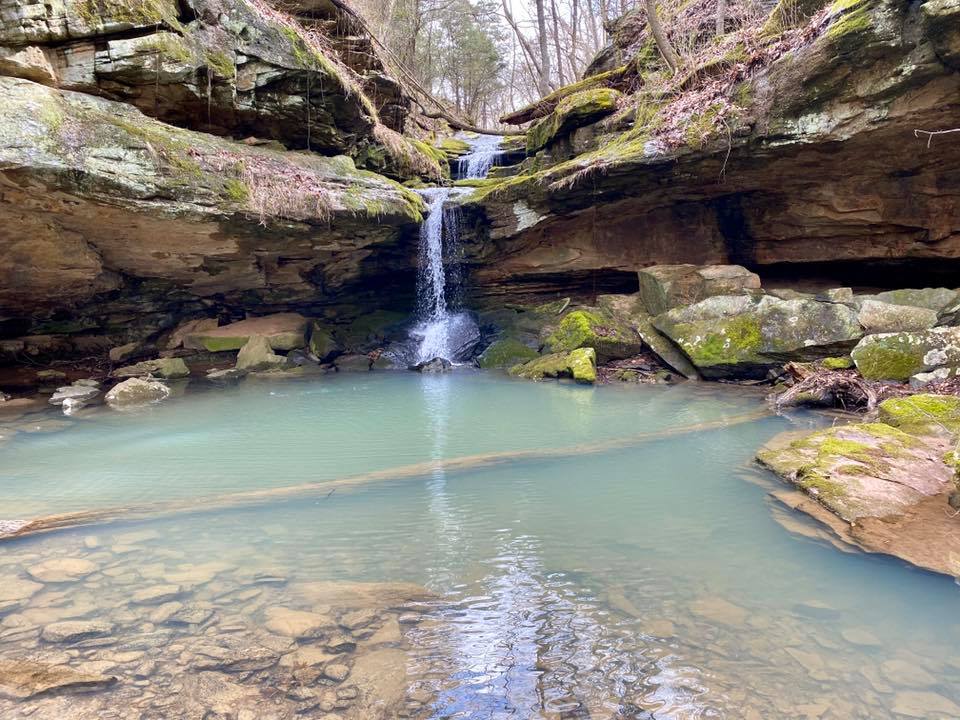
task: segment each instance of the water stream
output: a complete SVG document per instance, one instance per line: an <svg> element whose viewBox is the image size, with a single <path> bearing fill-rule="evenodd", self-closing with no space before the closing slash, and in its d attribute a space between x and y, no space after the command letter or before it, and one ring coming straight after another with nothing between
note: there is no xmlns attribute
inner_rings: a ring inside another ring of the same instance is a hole
<svg viewBox="0 0 960 720"><path fill-rule="evenodd" d="M346 374L282 383L251 380L232 388L188 391L163 404L127 414L98 409L66 420L51 413L0 421L0 435L12 436L0 450L0 506L3 517L25 517L178 498L191 500L192 512L136 523L95 526L0 544L0 684L5 661L30 659L118 677L109 690L15 701L0 690L0 718L40 720L143 719L194 717L322 717L330 711L348 720L408 717L427 719L586 718L867 720L956 717L960 698L956 584L887 558L839 552L816 525L783 509L769 495L783 486L749 464L756 448L779 431L817 427L827 421L813 413L750 417L762 404L750 391L696 385L585 388L561 383L529 383L463 371L439 376L394 373ZM318 482L419 463L420 473L244 508L203 512L210 499L240 491ZM104 624L91 639L58 640L46 630L62 622ZM451 469L450 458L520 452L513 461ZM418 587L431 594L425 604L403 599ZM339 630L313 629L333 619Z"/></svg>
<svg viewBox="0 0 960 720"><path fill-rule="evenodd" d="M417 324L410 333L417 344L415 363L427 362L435 358L457 361L469 358L470 352L479 340L479 332L473 319L459 308L459 297L448 297L448 291L458 292L457 284L448 275L448 265L457 259L460 221L456 208L450 206L448 202L452 196L465 190L447 187L420 190L428 205L428 212L420 231L419 264L417 283ZM500 151L501 138L494 136L478 136L467 139L472 151L458 160L458 172L462 177L476 179L486 177Z"/></svg>

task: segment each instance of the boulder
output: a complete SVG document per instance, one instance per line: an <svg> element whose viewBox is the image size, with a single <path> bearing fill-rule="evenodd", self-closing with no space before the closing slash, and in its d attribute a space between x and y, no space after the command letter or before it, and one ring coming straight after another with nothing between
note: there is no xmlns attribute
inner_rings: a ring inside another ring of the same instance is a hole
<svg viewBox="0 0 960 720"><path fill-rule="evenodd" d="M241 349L253 335L263 336L273 350L287 351L306 346L307 319L297 313L280 313L267 316L250 318L223 326L191 333L185 336L183 343L186 348L219 352Z"/></svg>
<svg viewBox="0 0 960 720"><path fill-rule="evenodd" d="M927 288L923 289L900 289L869 295L861 295L856 297L856 302L861 304L867 301L874 301L896 305L928 309L940 314L955 304L960 297L957 291L945 288Z"/></svg>
<svg viewBox="0 0 960 720"><path fill-rule="evenodd" d="M743 292L760 289L761 283L759 276L738 265L714 265L700 266L689 264L675 265L659 265L641 270L638 274L641 299L649 314L657 315L676 307L692 304L713 296L738 294Z"/></svg>
<svg viewBox="0 0 960 720"><path fill-rule="evenodd" d="M511 375L527 379L538 380L550 378L572 377L577 383L590 384L596 382L596 351L592 348L579 348L568 352L552 353L513 367L509 371Z"/></svg>
<svg viewBox="0 0 960 720"><path fill-rule="evenodd" d="M537 350L514 338L507 337L499 339L490 344L477 358L477 365L483 369L493 369L508 368L529 361L538 356Z"/></svg>
<svg viewBox="0 0 960 720"><path fill-rule="evenodd" d="M112 634L113 626L109 623L101 621L85 620L67 621L53 623L45 626L42 631L40 636L43 641L50 643L74 643L89 639L106 637Z"/></svg>
<svg viewBox="0 0 960 720"><path fill-rule="evenodd" d="M343 372L367 372L371 370L372 365L372 361L370 357L366 355L356 354L346 354L338 357L335 364L338 371Z"/></svg>
<svg viewBox="0 0 960 720"><path fill-rule="evenodd" d="M418 363L410 368L415 371L426 374L438 374L452 371L452 364L448 359L438 357L424 362Z"/></svg>
<svg viewBox="0 0 960 720"><path fill-rule="evenodd" d="M48 402L54 405L61 405L67 400L74 400L82 402L86 402L96 397L100 392L97 388L82 386L72 385L58 388L53 394Z"/></svg>
<svg viewBox="0 0 960 720"><path fill-rule="evenodd" d="M107 688L118 682L116 677L85 671L82 664L78 669L62 665L55 665L29 660L1 660L0 665L0 697L16 700L25 700L49 694L65 694L73 692L88 692Z"/></svg>
<svg viewBox="0 0 960 720"><path fill-rule="evenodd" d="M152 404L166 399L170 394L170 389L162 383L157 381L138 378L130 378L118 384L109 391L105 398L108 405L115 409L122 409Z"/></svg>
<svg viewBox="0 0 960 720"><path fill-rule="evenodd" d="M864 337L850 353L860 373L867 379L879 380L907 381L912 375L929 372L941 367L960 365L960 328L942 327L921 331L877 334Z"/></svg>
<svg viewBox="0 0 960 720"><path fill-rule="evenodd" d="M931 328L937 323L938 317L937 311L922 307L894 304L871 299L864 299L859 304L858 319L865 332L869 334L911 331L921 331Z"/></svg>
<svg viewBox="0 0 960 720"><path fill-rule="evenodd" d="M311 325L310 329L309 350L319 361L323 362L328 360L342 349L330 330L324 326L314 321Z"/></svg>
<svg viewBox="0 0 960 720"><path fill-rule="evenodd" d="M159 358L116 369L111 372L111 377L122 379L136 377L154 376L166 379L184 378L190 376L190 369L182 358Z"/></svg>
<svg viewBox="0 0 960 720"><path fill-rule="evenodd" d="M248 372L274 370L285 367L287 363L286 358L273 352L269 339L261 335L252 335L247 340L238 353L235 370Z"/></svg>
<svg viewBox="0 0 960 720"><path fill-rule="evenodd" d="M879 420L887 424L914 434L935 434L939 432L957 432L960 428L960 397L947 395L917 394L904 397L890 398L879 404L878 411Z"/></svg>
<svg viewBox="0 0 960 720"><path fill-rule="evenodd" d="M109 358L112 363L120 363L128 360L142 353L141 346L139 342L131 342L123 345L111 348L108 354Z"/></svg>
<svg viewBox="0 0 960 720"><path fill-rule="evenodd" d="M561 100L552 113L530 127L527 133L527 152L531 155L578 128L592 124L616 111L621 93L609 88L595 88L573 93Z"/></svg>
<svg viewBox="0 0 960 720"><path fill-rule="evenodd" d="M844 520L852 522L864 517L884 517L901 514L926 497L943 493L953 485L953 471L942 461L943 449L930 440L913 435L883 423L863 423L830 428L780 446L773 444L758 453L758 461L808 494Z"/></svg>
<svg viewBox="0 0 960 720"><path fill-rule="evenodd" d="M175 328L167 339L166 346L166 350L174 350L183 346L185 339L191 335L201 335L206 332L214 330L220 325L215 318L203 318L199 319L189 320L182 323Z"/></svg>
<svg viewBox="0 0 960 720"><path fill-rule="evenodd" d="M642 351L643 343L638 333L629 323L602 310L575 310L564 316L559 325L546 339L546 348L552 353L568 352L580 348L591 348L595 350L598 363L635 356Z"/></svg>
<svg viewBox="0 0 960 720"><path fill-rule="evenodd" d="M762 377L770 368L789 361L810 361L847 350L863 335L855 311L845 305L808 299L782 300L772 296L737 295L712 297L688 307L674 309L656 317L653 325L679 346L699 371L707 377Z"/></svg>

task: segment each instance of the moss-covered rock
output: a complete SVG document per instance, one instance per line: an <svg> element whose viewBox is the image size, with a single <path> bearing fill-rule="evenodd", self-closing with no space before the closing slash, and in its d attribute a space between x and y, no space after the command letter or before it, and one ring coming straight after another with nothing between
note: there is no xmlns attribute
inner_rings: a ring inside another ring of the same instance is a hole
<svg viewBox="0 0 960 720"><path fill-rule="evenodd" d="M642 351L642 342L638 333L628 323L601 310L576 310L565 314L558 327L546 338L545 345L550 352L562 352L574 350L578 348L593 348L600 362L631 357Z"/></svg>
<svg viewBox="0 0 960 720"><path fill-rule="evenodd" d="M891 305L925 309L933 311L938 314L943 312L956 303L959 298L957 291L946 288L931 288L893 290L869 295L856 295L856 302L860 305L872 301Z"/></svg>
<svg viewBox="0 0 960 720"><path fill-rule="evenodd" d="M307 328L307 319L297 313L281 313L272 315L252 318L185 336L184 346L188 348L206 350L210 352L218 352L242 349L252 336L264 337L272 349L286 351L304 347L306 343L305 333Z"/></svg>
<svg viewBox="0 0 960 720"><path fill-rule="evenodd" d="M287 364L286 358L274 353L270 340L262 335L253 334L247 339L238 354L235 367L237 371L250 372L269 371L284 368Z"/></svg>
<svg viewBox="0 0 960 720"><path fill-rule="evenodd" d="M813 497L820 503L848 522L865 517L884 517L902 513L925 497L944 492L952 481L953 473L940 459L935 446L927 441L883 423L865 423L835 427L814 433L799 439L772 443L757 455L759 462Z"/></svg>
<svg viewBox="0 0 960 720"><path fill-rule="evenodd" d="M617 109L620 92L609 88L597 88L576 92L561 100L554 111L531 127L527 134L527 151L532 154L547 146L560 137L578 128L594 123L612 113Z"/></svg>
<svg viewBox="0 0 960 720"><path fill-rule="evenodd" d="M828 370L841 370L853 368L855 365L852 359L848 356L842 356L840 357L830 357L824 358L821 362L822 367Z"/></svg>
<svg viewBox="0 0 960 720"><path fill-rule="evenodd" d="M516 365L509 370L510 374L515 376L533 380L541 380L545 378L557 378L566 377L573 378L577 383L592 384L596 379L596 354L592 348L580 348L567 352L551 353L525 363Z"/></svg>
<svg viewBox="0 0 960 720"><path fill-rule="evenodd" d="M539 353L534 349L514 338L507 337L499 339L490 344L480 355L477 359L478 366L483 369L489 369L510 368L516 365L524 363L538 357Z"/></svg>
<svg viewBox="0 0 960 720"><path fill-rule="evenodd" d="M960 430L960 397L928 394L917 394L911 396L887 399L878 406L879 419L883 422L913 434L927 434L931 432L944 431L954 433Z"/></svg>
<svg viewBox="0 0 960 720"><path fill-rule="evenodd" d="M168 379L182 378L190 376L190 369L182 358L160 358L153 360L144 361L134 365L118 368L111 372L111 377L118 378L144 377L150 375L161 378Z"/></svg>
<svg viewBox="0 0 960 720"><path fill-rule="evenodd" d="M960 365L960 328L934 328L920 332L906 332L869 335L861 340L851 353L859 371L866 379L906 381L915 374L928 372L942 366Z"/></svg>
<svg viewBox="0 0 960 720"><path fill-rule="evenodd" d="M685 308L676 308L656 317L653 324L681 348L695 366L707 377L760 377L771 367L789 361L806 361L818 359L850 346L863 335L855 311L843 305L806 299L784 300L770 296L761 297L742 295L712 297Z"/></svg>
<svg viewBox="0 0 960 720"><path fill-rule="evenodd" d="M315 321L310 325L310 337L308 345L310 352L314 354L321 362L328 360L335 354L341 350L339 343L337 342L329 328Z"/></svg>

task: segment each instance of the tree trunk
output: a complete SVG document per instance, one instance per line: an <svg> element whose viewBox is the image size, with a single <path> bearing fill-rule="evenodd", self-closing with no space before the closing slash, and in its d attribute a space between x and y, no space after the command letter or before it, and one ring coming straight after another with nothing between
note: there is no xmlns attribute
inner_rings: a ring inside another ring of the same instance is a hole
<svg viewBox="0 0 960 720"><path fill-rule="evenodd" d="M723 35L725 31L726 1L727 0L717 0L716 21L716 26L715 33L718 37Z"/></svg>
<svg viewBox="0 0 960 720"><path fill-rule="evenodd" d="M545 8L544 7L544 0L536 0L540 65L539 90L542 96L548 95L551 91L551 63L548 39Z"/></svg>
<svg viewBox="0 0 960 720"><path fill-rule="evenodd" d="M656 8L655 0L645 0L645 4L648 22L656 43L660 52L671 71L675 73L679 70L680 64L680 60L676 51L671 44L661 24Z"/></svg>

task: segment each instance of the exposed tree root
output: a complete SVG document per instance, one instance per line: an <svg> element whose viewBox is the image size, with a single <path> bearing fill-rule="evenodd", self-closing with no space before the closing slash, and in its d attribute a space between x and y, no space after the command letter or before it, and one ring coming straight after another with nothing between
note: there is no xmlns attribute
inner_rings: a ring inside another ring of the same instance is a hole
<svg viewBox="0 0 960 720"><path fill-rule="evenodd" d="M328 497L335 491L353 488L375 483L422 477L438 472L452 473L481 469L518 461L575 457L638 445L674 436L721 429L758 420L767 415L768 411L762 409L712 421L607 440L563 447L487 453L419 463L365 473L329 481L313 482L291 486L197 498L65 513L28 520L0 520L0 541L88 526L162 518L175 515L186 515L259 506L290 499Z"/></svg>

